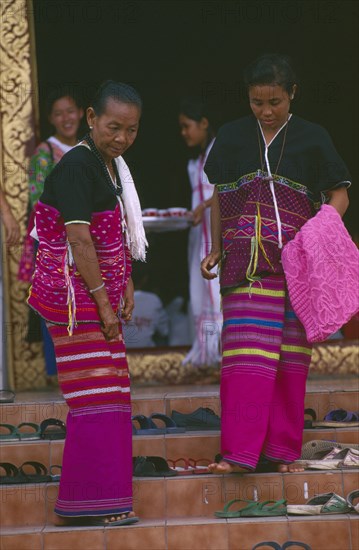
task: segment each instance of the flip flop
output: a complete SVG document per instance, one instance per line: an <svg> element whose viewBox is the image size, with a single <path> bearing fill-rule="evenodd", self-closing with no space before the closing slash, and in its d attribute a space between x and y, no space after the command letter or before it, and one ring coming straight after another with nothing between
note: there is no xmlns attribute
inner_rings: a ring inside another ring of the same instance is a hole
<svg viewBox="0 0 359 550"><path fill-rule="evenodd" d="M11 390L5 389L1 389L0 392L0 404L13 403L15 399L15 393Z"/></svg>
<svg viewBox="0 0 359 550"><path fill-rule="evenodd" d="M65 438L66 434L66 426L64 422L58 419L54 418L49 418L42 421L40 425L40 438L47 440L60 440Z"/></svg>
<svg viewBox="0 0 359 550"><path fill-rule="evenodd" d="M357 412L346 411L345 409L336 409L331 411L325 416L323 421L315 421L315 427L332 427L337 428L344 427L359 427L359 413Z"/></svg>
<svg viewBox="0 0 359 550"><path fill-rule="evenodd" d="M220 418L216 415L212 409L200 407L193 412L188 414L184 414L177 411L173 410L171 414L171 418L175 421L176 425L182 427L186 428L187 431L204 430L219 430L221 425Z"/></svg>
<svg viewBox="0 0 359 550"><path fill-rule="evenodd" d="M327 470L347 468L359 468L359 451L350 448L340 449L335 446L332 450L320 459L315 460L299 460L295 463L303 465L305 469L310 469Z"/></svg>
<svg viewBox="0 0 359 550"><path fill-rule="evenodd" d="M351 509L346 500L342 497L334 493L324 493L316 496L308 500L306 504L300 505L287 505L287 513L294 515L315 515L338 514L349 513Z"/></svg>
<svg viewBox="0 0 359 550"><path fill-rule="evenodd" d="M193 469L190 465L189 460L185 458L179 458L175 460L168 459L168 463L170 463L171 469L175 470L179 475L192 475L193 473ZM178 466L178 463L183 464L183 466Z"/></svg>
<svg viewBox="0 0 359 550"><path fill-rule="evenodd" d="M136 428L136 426L132 423L133 429L133 435L159 435L167 433L165 428L158 428L154 422L150 418L143 415L136 415L132 417L132 421L136 421L139 424L140 428Z"/></svg>
<svg viewBox="0 0 359 550"><path fill-rule="evenodd" d="M307 544L303 542L299 541L286 541L282 546L281 550L287 550L285 549L292 547L290 546L295 546L303 549L304 550L312 550L312 548Z"/></svg>
<svg viewBox="0 0 359 550"><path fill-rule="evenodd" d="M165 427L165 432L169 434L183 433L187 430L186 429L185 427L178 427L174 420L168 416L164 414L160 413L153 413L150 417L151 420L156 419L160 420L164 423Z"/></svg>
<svg viewBox="0 0 359 550"><path fill-rule="evenodd" d="M34 423L28 422L23 422L16 427L16 432L19 440L39 440L41 436L40 427L39 425ZM25 427L29 427L35 431L23 431L20 429Z"/></svg>
<svg viewBox="0 0 359 550"><path fill-rule="evenodd" d="M52 481L55 482L60 481L62 466L60 465L51 465L49 470L51 478ZM53 473L55 469L59 471L59 473L55 474Z"/></svg>
<svg viewBox="0 0 359 550"><path fill-rule="evenodd" d="M249 500L236 499L232 499L224 505L223 510L214 512L214 515L219 518L229 519L232 518L237 518L241 517L242 511L247 509L249 505L257 504L253 501ZM247 505L242 508L236 510L230 511L230 509L233 505L238 503L244 503Z"/></svg>
<svg viewBox="0 0 359 550"><path fill-rule="evenodd" d="M13 425L1 423L0 428L1 432L3 432L4 428L8 432L6 433L0 433L0 440L3 441L14 441L14 440L18 441L18 435L16 429L17 428Z"/></svg>
<svg viewBox="0 0 359 550"><path fill-rule="evenodd" d="M347 502L350 507L359 514L359 503L358 501L355 505L354 502L354 500L359 499L359 490L355 490L351 492L350 492L347 497Z"/></svg>
<svg viewBox="0 0 359 550"><path fill-rule="evenodd" d="M282 550L282 548L280 544L274 541L264 541L255 545L252 549L253 550L255 550L259 548L267 548L269 547L275 550Z"/></svg>
<svg viewBox="0 0 359 550"><path fill-rule="evenodd" d="M112 521L106 521L106 519L95 518L91 518L89 522L90 525L102 526L107 527L111 527L129 525L136 523L139 521L139 517L133 516L135 517L128 517L124 519L120 520ZM116 515L122 515L120 514L113 514Z"/></svg>
<svg viewBox="0 0 359 550"><path fill-rule="evenodd" d="M4 470L5 471L5 475L1 475L0 478L0 484L9 484L18 483L20 482L15 480L19 477L19 470L14 464L5 462L1 462L0 465L0 469Z"/></svg>
<svg viewBox="0 0 359 550"><path fill-rule="evenodd" d="M170 477L175 476L179 473L169 467L167 462L164 458L157 456L140 456L136 457L133 457L133 475L137 477Z"/></svg>
<svg viewBox="0 0 359 550"><path fill-rule="evenodd" d="M42 463L35 461L27 461L20 466L19 471L20 476L24 477L26 483L32 483L47 482L52 481L51 475L49 475L46 467ZM28 473L29 468L31 473Z"/></svg>
<svg viewBox="0 0 359 550"><path fill-rule="evenodd" d="M351 443L341 443L333 441L323 440L313 440L304 444L302 447L301 459L313 460L322 458L332 450L335 448L342 449L352 449L359 450L359 444Z"/></svg>
<svg viewBox="0 0 359 550"><path fill-rule="evenodd" d="M210 460L205 458L197 459L196 460L189 457L188 461L190 465L193 470L193 474L204 474L209 473L208 465L212 463L211 462ZM199 464L201 463L205 462L204 463L206 464Z"/></svg>

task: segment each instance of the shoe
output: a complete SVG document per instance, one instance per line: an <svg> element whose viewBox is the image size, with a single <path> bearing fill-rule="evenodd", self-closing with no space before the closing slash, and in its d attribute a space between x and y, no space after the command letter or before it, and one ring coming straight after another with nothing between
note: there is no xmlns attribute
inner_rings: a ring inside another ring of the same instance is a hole
<svg viewBox="0 0 359 550"><path fill-rule="evenodd" d="M170 477L175 476L179 473L169 467L167 462L164 458L157 456L139 456L137 457L133 457L133 475L137 477Z"/></svg>
<svg viewBox="0 0 359 550"><path fill-rule="evenodd" d="M354 500L359 499L359 490L355 490L351 492L350 492L347 497L347 502L351 509L352 509L359 514L359 502L358 500L356 504L354 504Z"/></svg>
<svg viewBox="0 0 359 550"><path fill-rule="evenodd" d="M271 501L269 500L262 502L237 499L233 499L224 505L223 511L216 511L215 516L219 518L227 518L225 519L244 517L268 517L283 516L287 514L286 500ZM238 510L232 511L228 510L233 506L233 504L241 503L243 502L248 504Z"/></svg>
<svg viewBox="0 0 359 550"><path fill-rule="evenodd" d="M311 515L334 514L343 514L350 512L351 509L346 500L342 497L334 493L327 493L318 495L308 500L306 504L300 505L287 505L287 513L295 515Z"/></svg>
<svg viewBox="0 0 359 550"><path fill-rule="evenodd" d="M220 418L216 415L212 409L200 407L192 413L186 414L181 413L175 410L172 411L171 418L173 419L177 426L187 428L185 429L189 431L200 430L220 430Z"/></svg>
<svg viewBox="0 0 359 550"><path fill-rule="evenodd" d="M359 451L349 448L342 449L334 447L333 449L319 460L299 460L295 462L302 465L306 469L329 470L335 469L350 468L359 468Z"/></svg>

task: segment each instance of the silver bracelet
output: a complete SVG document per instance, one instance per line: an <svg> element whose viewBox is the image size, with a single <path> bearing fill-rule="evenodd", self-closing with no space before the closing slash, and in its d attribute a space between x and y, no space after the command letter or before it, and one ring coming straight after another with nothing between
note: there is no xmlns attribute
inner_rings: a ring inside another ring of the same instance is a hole
<svg viewBox="0 0 359 550"><path fill-rule="evenodd" d="M105 285L104 281L101 285L93 289L89 289L89 292L92 294L103 288Z"/></svg>

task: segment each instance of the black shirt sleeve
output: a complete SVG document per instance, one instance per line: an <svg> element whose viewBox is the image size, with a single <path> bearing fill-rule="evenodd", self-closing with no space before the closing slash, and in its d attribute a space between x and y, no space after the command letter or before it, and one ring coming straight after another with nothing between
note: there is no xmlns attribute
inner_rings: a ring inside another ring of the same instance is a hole
<svg viewBox="0 0 359 550"><path fill-rule="evenodd" d="M351 183L351 176L343 160L338 153L329 134L324 128L317 126L317 137L314 154L312 181L312 191L315 193L325 192L342 186L349 187Z"/></svg>
<svg viewBox="0 0 359 550"><path fill-rule="evenodd" d="M92 153L82 146L78 146L65 155L47 178L45 184L44 192L40 200L56 207L61 214L65 223L77 221L90 223L92 214L95 210L94 195L94 186L99 170L97 164L97 160L92 157Z"/></svg>

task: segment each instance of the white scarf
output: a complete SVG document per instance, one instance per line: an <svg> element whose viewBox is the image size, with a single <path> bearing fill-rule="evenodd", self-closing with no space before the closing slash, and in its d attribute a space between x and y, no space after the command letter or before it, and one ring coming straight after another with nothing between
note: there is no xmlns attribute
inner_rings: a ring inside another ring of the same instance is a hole
<svg viewBox="0 0 359 550"><path fill-rule="evenodd" d="M122 198L124 206L127 224L127 229L128 244L132 257L136 260L145 261L146 255L146 247L148 247L148 243L146 238L143 224L141 207L133 179L129 168L123 158L120 156L115 159L123 189ZM122 206L120 198L119 200L121 206Z"/></svg>

